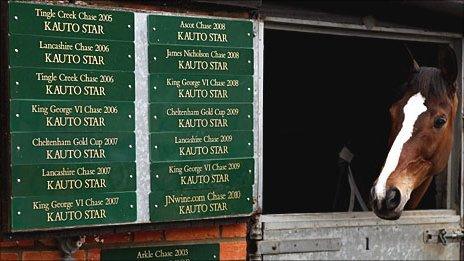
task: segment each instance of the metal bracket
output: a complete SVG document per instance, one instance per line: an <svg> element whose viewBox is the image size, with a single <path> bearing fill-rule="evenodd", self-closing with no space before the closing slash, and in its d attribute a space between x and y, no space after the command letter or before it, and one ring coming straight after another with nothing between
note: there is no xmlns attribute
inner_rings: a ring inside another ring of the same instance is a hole
<svg viewBox="0 0 464 261"><path fill-rule="evenodd" d="M248 260L251 261L261 261L263 260L262 255L254 254L249 254L248 256Z"/></svg>
<svg viewBox="0 0 464 261"><path fill-rule="evenodd" d="M256 221L252 224L251 229L249 234L249 238L253 240L262 240L263 238L263 231L262 222Z"/></svg>
<svg viewBox="0 0 464 261"><path fill-rule="evenodd" d="M442 245L446 245L449 243L454 243L459 242L464 238L464 234L463 231L446 231L446 229L439 229L441 230L434 231L430 231L426 230L423 235L424 239L424 243L434 244L441 243Z"/></svg>
<svg viewBox="0 0 464 261"><path fill-rule="evenodd" d="M59 248L63 254L63 260L66 261L72 261L75 259L71 256L81 247L85 241L85 237L75 236L73 237L63 237L57 238Z"/></svg>

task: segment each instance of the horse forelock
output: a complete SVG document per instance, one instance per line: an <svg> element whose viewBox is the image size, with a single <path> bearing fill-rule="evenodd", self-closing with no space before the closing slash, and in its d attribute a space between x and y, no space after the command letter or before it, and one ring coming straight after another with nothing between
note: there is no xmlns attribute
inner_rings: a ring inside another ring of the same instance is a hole
<svg viewBox="0 0 464 261"><path fill-rule="evenodd" d="M408 87L416 92L421 92L426 99L433 98L443 99L449 96L449 85L442 76L441 72L438 68L432 67L420 67L419 71L415 73L409 82Z"/></svg>
<svg viewBox="0 0 464 261"><path fill-rule="evenodd" d="M448 84L443 78L439 69L434 67L420 67L418 71L413 73L406 82L395 89L392 104L400 100L409 93L415 93L420 92L426 99L430 98L434 98L443 99L447 97L451 98L450 91L453 87Z"/></svg>

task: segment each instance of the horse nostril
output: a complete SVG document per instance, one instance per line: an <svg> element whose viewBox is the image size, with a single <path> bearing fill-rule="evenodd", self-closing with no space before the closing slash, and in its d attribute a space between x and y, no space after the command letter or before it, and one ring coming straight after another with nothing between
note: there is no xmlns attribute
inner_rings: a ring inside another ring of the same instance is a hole
<svg viewBox="0 0 464 261"><path fill-rule="evenodd" d="M388 210L392 210L394 209L400 204L401 200L401 195L400 191L396 188L392 188L387 191L385 201L385 205Z"/></svg>

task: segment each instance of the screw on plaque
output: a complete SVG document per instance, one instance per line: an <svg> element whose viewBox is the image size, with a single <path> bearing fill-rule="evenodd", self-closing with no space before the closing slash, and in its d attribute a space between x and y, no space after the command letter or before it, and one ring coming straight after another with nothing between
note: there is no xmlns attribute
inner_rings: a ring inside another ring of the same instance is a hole
<svg viewBox="0 0 464 261"><path fill-rule="evenodd" d="M363 24L364 24L366 28L370 30L376 26L377 22L375 18L371 15L367 15L367 16L362 17Z"/></svg>

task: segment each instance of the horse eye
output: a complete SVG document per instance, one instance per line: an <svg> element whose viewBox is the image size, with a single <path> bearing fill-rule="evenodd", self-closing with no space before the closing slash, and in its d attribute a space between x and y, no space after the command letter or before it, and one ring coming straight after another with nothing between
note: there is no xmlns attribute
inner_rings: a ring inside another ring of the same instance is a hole
<svg viewBox="0 0 464 261"><path fill-rule="evenodd" d="M438 116L435 120L434 125L435 128L440 128L446 123L446 119L442 116L441 116L439 118Z"/></svg>

